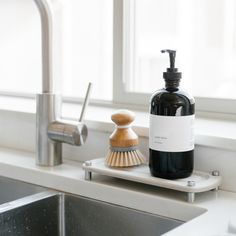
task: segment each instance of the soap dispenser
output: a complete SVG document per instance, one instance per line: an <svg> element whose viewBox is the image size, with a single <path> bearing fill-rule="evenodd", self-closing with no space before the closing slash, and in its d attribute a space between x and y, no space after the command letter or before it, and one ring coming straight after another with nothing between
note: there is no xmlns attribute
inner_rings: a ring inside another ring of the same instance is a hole
<svg viewBox="0 0 236 236"><path fill-rule="evenodd" d="M185 91L179 88L179 86L182 75L175 66L176 51L172 50L163 50L160 52L169 54L170 66L163 74L165 82L165 88L158 90L152 95L150 103L150 117L149 140L149 165L150 171L153 176L168 179L186 178L192 174L194 162L194 135L193 131L195 107L194 98Z"/></svg>

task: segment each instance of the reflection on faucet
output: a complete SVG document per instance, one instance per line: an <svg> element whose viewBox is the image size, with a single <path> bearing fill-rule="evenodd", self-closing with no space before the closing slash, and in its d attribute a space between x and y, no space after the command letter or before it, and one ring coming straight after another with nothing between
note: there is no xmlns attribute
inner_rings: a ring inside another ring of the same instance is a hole
<svg viewBox="0 0 236 236"><path fill-rule="evenodd" d="M81 118L78 122L66 121L61 119L61 96L55 94L53 90L53 49L52 45L53 23L53 19L52 2L59 2L55 0L34 0L40 13L41 23L42 45L42 93L36 96L37 105L36 114L36 164L42 166L54 166L62 163L62 143L66 143L74 145L81 145L85 142L87 135L87 127L83 124ZM89 94L91 85L90 83L82 111L82 114L88 104Z"/></svg>

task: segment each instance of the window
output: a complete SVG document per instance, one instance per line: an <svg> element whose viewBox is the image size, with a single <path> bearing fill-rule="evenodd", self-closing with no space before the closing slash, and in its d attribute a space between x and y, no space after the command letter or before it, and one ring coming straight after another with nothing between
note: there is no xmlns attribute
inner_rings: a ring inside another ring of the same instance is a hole
<svg viewBox="0 0 236 236"><path fill-rule="evenodd" d="M64 96L71 97L84 97L87 87L89 81L94 83L92 95L93 99L112 100L112 30L113 8L112 0L68 0L63 2L62 12L55 11L55 42L55 69L54 74L57 80L62 82L62 92ZM9 93L18 93L33 94L41 92L41 44L40 21L39 15L35 4L33 0L2 0L0 4L0 78L0 90Z"/></svg>
<svg viewBox="0 0 236 236"><path fill-rule="evenodd" d="M41 51L40 42L41 42L39 18L34 2L29 0L23 0L19 1L15 0L3 0L0 4L0 77L0 91L24 93L24 92L33 93L40 92L41 70Z"/></svg>
<svg viewBox="0 0 236 236"><path fill-rule="evenodd" d="M232 0L131 0L127 1L123 1L124 7L124 37L123 73L124 77L122 87L123 91L118 94L118 98L122 92L126 100L129 96L135 103L136 98L141 103L146 103L149 97L148 93L152 93L157 89L163 87L164 83L161 72L165 71L169 64L168 56L160 53L161 49L171 48L177 50L177 66L183 74L181 85L193 94L197 99L197 105L201 105L201 109L211 109L215 106L214 110L220 109L219 102L223 102L221 106L223 112L228 112L229 104L236 99L236 30L236 2ZM231 106L229 112L236 112Z"/></svg>
<svg viewBox="0 0 236 236"><path fill-rule="evenodd" d="M112 63L113 15L113 5L111 0L69 0L70 3L67 2L67 23L65 27L67 31L67 35L70 35L65 45L69 51L68 59L69 63L67 63L69 76L64 79L63 88L63 95L71 97L84 97L89 81L93 82L93 87L92 98L104 100L112 100Z"/></svg>
<svg viewBox="0 0 236 236"><path fill-rule="evenodd" d="M163 86L162 73L169 64L168 57L160 53L161 49L169 48L177 50L177 66L183 74L181 85L192 93L197 99L197 109L216 112L236 113L236 90L236 2L232 0L101 0L69 0L64 2L61 22L57 22L57 29L61 30L62 41L57 42L59 50L63 48L62 54L57 54L55 75L62 80L63 87L62 92L65 97L83 97L89 80L94 83L94 89L92 95L93 99L135 104L143 104L147 107L150 96L155 90ZM39 17L33 0L2 0L0 10L0 75L1 79L0 90L9 92L34 93L41 91L40 32L40 26Z"/></svg>

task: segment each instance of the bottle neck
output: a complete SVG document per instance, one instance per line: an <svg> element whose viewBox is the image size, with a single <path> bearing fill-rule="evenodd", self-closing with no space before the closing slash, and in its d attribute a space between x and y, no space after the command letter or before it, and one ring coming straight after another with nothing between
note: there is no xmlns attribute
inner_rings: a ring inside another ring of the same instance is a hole
<svg viewBox="0 0 236 236"><path fill-rule="evenodd" d="M179 86L180 82L180 80L165 80L165 86L167 90L177 90Z"/></svg>

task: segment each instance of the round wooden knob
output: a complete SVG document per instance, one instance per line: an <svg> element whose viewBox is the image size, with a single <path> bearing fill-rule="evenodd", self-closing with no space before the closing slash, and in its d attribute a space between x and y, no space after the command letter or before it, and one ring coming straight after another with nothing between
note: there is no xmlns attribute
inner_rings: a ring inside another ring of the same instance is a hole
<svg viewBox="0 0 236 236"><path fill-rule="evenodd" d="M116 111L116 112L112 114L111 119L117 126L121 126L128 125L132 122L133 122L135 118L135 114L132 112L128 110L120 110Z"/></svg>

